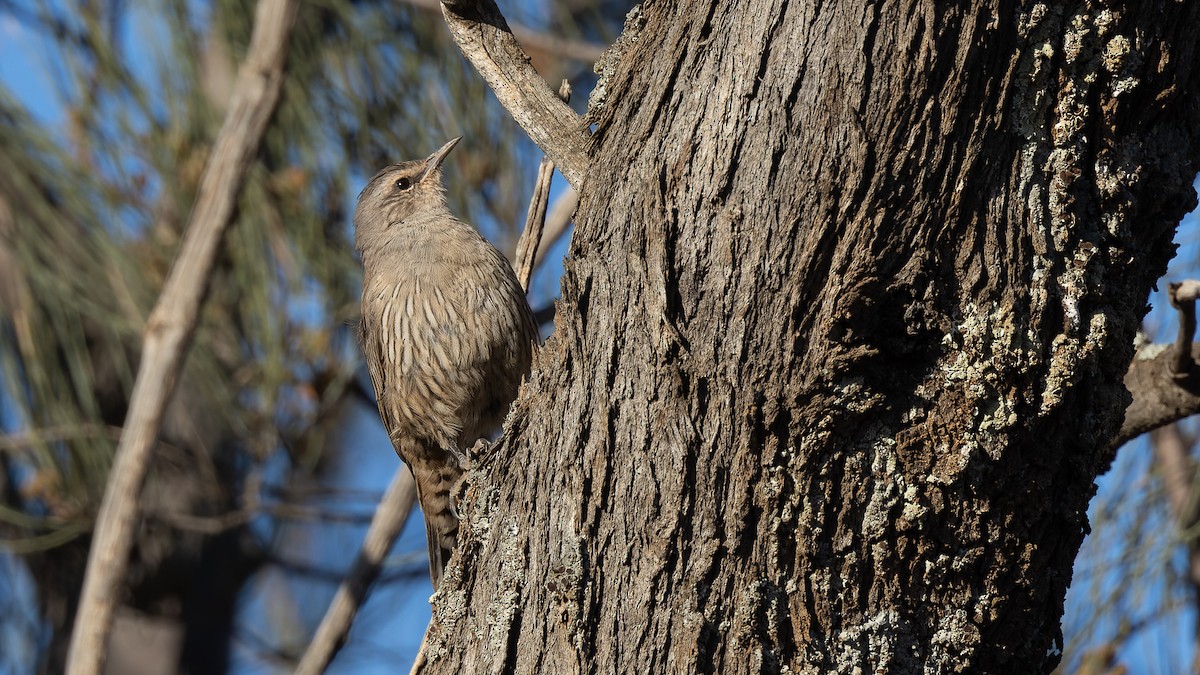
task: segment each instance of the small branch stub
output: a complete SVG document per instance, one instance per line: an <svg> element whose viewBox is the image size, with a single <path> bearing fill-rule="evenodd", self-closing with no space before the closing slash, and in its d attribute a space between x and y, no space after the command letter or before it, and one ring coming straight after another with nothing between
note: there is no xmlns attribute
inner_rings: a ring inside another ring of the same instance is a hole
<svg viewBox="0 0 1200 675"><path fill-rule="evenodd" d="M1174 348L1174 358L1171 368L1172 375L1177 380L1190 378L1195 371L1195 363L1192 357L1192 343L1196 328L1196 318L1195 303L1200 294L1200 280L1186 280L1182 282L1174 282L1169 285L1169 296L1171 304L1179 311L1179 329Z"/></svg>

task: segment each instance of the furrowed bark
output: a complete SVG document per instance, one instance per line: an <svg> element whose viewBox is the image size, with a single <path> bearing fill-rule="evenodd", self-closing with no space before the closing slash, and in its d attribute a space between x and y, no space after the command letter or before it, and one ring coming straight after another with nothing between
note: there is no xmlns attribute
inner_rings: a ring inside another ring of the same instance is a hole
<svg viewBox="0 0 1200 675"><path fill-rule="evenodd" d="M424 672L1048 672L1059 660L1062 605L1097 474L1107 467L1129 397L1122 383L1150 286L1165 270L1175 224L1196 202L1191 186L1200 153L1195 4L1053 2L1016 9L1006 3L811 3L649 1L632 17L597 116L596 149L578 209L555 335L542 350L491 461L473 471L456 559L437 594Z"/></svg>

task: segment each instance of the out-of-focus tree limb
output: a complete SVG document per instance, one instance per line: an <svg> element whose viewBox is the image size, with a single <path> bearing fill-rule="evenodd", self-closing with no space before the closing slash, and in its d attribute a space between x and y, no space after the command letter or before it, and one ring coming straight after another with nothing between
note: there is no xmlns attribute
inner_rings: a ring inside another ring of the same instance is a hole
<svg viewBox="0 0 1200 675"><path fill-rule="evenodd" d="M416 499L416 490L411 471L402 464L398 469L377 510L353 565L343 581L296 670L296 675L318 675L324 671L343 644L352 622L370 587L379 576L383 561L408 520Z"/></svg>
<svg viewBox="0 0 1200 675"><path fill-rule="evenodd" d="M1190 452L1191 443L1185 440L1178 425L1171 424L1153 431L1151 437L1155 460L1182 544L1186 547L1188 562L1186 580L1192 590L1193 601L1200 605L1200 597L1196 595L1200 588L1200 539L1196 534L1196 527L1200 519L1200 500L1197 493L1196 466ZM1200 665L1200 653L1195 650L1200 644L1200 627L1194 627L1192 636L1194 653L1193 670Z"/></svg>
<svg viewBox="0 0 1200 675"><path fill-rule="evenodd" d="M128 415L97 521L66 669L72 675L99 675L105 660L106 641L117 603L138 514L138 498L164 410L182 366L221 240L234 214L237 195L277 103L283 82L288 38L298 8L298 0L261 0L257 6L254 27L246 59L241 67L230 108L207 163L185 238L156 306L147 323L142 359L133 389Z"/></svg>

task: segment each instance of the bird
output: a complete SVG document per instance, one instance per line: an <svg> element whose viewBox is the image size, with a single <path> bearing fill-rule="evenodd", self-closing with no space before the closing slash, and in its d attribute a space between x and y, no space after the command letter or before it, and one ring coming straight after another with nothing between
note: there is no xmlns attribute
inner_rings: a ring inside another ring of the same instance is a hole
<svg viewBox="0 0 1200 675"><path fill-rule="evenodd" d="M537 341L537 328L524 291L506 257L473 227L455 217L448 208L440 167L462 136L452 139L427 158L390 165L376 173L359 195L354 218L355 244L364 268L359 335L382 421L397 454L412 472L426 527L431 579L436 591L455 545L459 522L451 496L468 463L467 449L499 428L529 367Z"/></svg>

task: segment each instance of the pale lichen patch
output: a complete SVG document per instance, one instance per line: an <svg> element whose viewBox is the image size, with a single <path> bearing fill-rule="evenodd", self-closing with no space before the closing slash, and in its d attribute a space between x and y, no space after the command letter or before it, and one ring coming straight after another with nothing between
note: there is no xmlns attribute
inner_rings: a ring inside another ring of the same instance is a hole
<svg viewBox="0 0 1200 675"><path fill-rule="evenodd" d="M522 591L526 582L526 540L516 519L511 518L506 520L499 533L501 538L498 546L500 555L498 585L500 587L487 607L485 615L486 637L489 647L498 659L503 659L512 631L516 629L516 617L521 610Z"/></svg>

